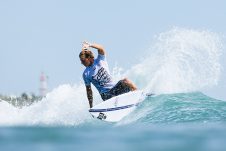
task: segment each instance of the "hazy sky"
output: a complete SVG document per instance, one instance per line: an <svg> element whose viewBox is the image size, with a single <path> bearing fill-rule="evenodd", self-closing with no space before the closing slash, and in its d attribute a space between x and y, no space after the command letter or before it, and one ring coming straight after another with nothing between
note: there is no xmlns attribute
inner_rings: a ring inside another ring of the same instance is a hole
<svg viewBox="0 0 226 151"><path fill-rule="evenodd" d="M78 83L81 78L81 73L83 69L78 58L82 40L88 40L99 43L104 45L108 53L108 60L111 68L117 62L119 66L126 68L130 68L141 56L145 55L143 51L150 47L150 44L154 36L170 29L174 26L196 29L206 29L224 35L226 34L226 0L171 0L169 1L163 0L94 0L10 0L0 0L0 51L1 55L0 64L1 71L0 78L0 93L5 94L19 94L23 92L33 92L38 94L39 86L39 77L42 71L46 73L49 77L49 90L59 85L67 83L72 84ZM223 70L219 85L209 90L210 94L226 100L226 96L224 92L226 88L225 73ZM226 67L225 53L221 59L221 64Z"/></svg>

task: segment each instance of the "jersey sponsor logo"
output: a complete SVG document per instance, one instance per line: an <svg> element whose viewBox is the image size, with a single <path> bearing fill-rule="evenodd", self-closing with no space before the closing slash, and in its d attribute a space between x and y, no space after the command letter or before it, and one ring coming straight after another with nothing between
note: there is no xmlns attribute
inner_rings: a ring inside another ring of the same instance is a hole
<svg viewBox="0 0 226 151"><path fill-rule="evenodd" d="M107 86L105 85L111 81L111 77L105 69L106 68L101 67L103 68L100 68L95 76L92 76L93 81L94 81L100 85L101 86Z"/></svg>

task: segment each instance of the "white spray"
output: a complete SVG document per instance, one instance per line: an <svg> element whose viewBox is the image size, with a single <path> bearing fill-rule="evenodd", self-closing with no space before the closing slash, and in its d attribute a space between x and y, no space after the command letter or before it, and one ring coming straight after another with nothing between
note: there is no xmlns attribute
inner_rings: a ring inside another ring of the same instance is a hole
<svg viewBox="0 0 226 151"><path fill-rule="evenodd" d="M59 86L49 93L41 101L34 104L30 106L24 107L22 109L16 108L4 101L0 102L0 126L23 125L48 125L52 126L57 125L64 125L71 126L80 124L91 117L87 111L88 109L88 102L86 96L81 94L85 94L85 89L82 84L73 86L67 84Z"/></svg>
<svg viewBox="0 0 226 151"><path fill-rule="evenodd" d="M167 32L159 34L154 44L147 53L145 58L138 64L134 66L124 74L130 77L138 83L139 87L144 88L148 91L156 93L178 93L183 92L198 91L205 87L210 87L217 84L220 74L221 70L221 66L219 62L219 57L221 54L222 48L222 44L220 39L218 35L214 33L207 31L202 31L192 30L181 28L175 28Z"/></svg>

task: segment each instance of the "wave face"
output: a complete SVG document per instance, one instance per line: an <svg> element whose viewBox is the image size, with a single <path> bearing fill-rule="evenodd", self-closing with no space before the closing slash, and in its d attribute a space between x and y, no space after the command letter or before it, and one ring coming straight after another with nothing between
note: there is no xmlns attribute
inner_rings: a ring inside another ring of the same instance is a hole
<svg viewBox="0 0 226 151"><path fill-rule="evenodd" d="M150 97L140 104L138 108L134 112L119 123L119 125L124 124L145 123L154 124L158 123L163 124L188 123L219 123L226 123L226 101L217 100L209 97L199 92L192 92L194 93L189 93L167 94L159 95L155 97Z"/></svg>
<svg viewBox="0 0 226 151"><path fill-rule="evenodd" d="M172 30L162 33L155 37L155 41L147 52L145 57L138 63L122 73L116 68L113 75L117 79L120 77L126 76L133 80L138 86L145 91L152 92L159 95L152 98L148 98L139 106L136 111L118 124L145 123L175 123L198 122L225 122L226 118L226 107L225 102L211 98L201 93L202 88L210 87L217 84L219 79L220 73L222 68L219 62L219 58L222 51L222 43L220 37L215 33L207 31L202 31L180 28L173 28ZM4 101L0 101L0 126L30 125L71 126L97 124L98 122L92 119L87 111L89 106L86 96L85 88L83 84L76 84L73 86L66 84L56 88L47 94L47 96L40 101L31 105L20 108L15 107ZM94 93L94 103L98 104L101 100L96 90Z"/></svg>

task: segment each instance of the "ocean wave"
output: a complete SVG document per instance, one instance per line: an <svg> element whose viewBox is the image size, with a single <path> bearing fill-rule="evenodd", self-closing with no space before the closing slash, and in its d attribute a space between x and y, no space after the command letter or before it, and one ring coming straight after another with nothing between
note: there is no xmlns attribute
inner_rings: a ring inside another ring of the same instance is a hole
<svg viewBox="0 0 226 151"><path fill-rule="evenodd" d="M116 79L124 76L128 77L137 84L140 89L144 89L145 92L151 92L157 94L162 94L155 97L148 98L130 115L124 119L121 123L163 123L198 122L203 122L226 121L226 106L224 101L216 100L201 93L191 93L195 91L200 91L204 88L213 86L218 82L222 67L219 62L219 58L222 50L222 44L220 36L213 32L179 28L174 28L166 32L161 33L157 36L155 41L142 60L124 72L120 68L113 73ZM30 125L65 126L76 126L91 123L98 123L97 120L92 119L88 112L89 107L86 95L84 84L80 83L72 86L67 84L61 85L48 93L46 97L41 100L30 105L18 108L8 103L4 100L0 101L0 126ZM94 105L101 102L98 92L94 88Z"/></svg>
<svg viewBox="0 0 226 151"><path fill-rule="evenodd" d="M145 100L138 107L135 111L118 124L145 123L150 123L154 124L159 123L163 124L182 123L205 123L222 122L226 122L226 101L218 100L209 97L200 92L195 92L191 93L187 93L165 94L159 95L155 97L150 97Z"/></svg>

